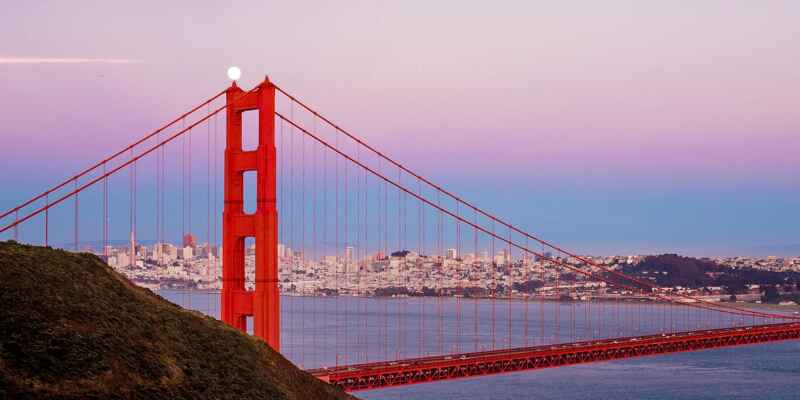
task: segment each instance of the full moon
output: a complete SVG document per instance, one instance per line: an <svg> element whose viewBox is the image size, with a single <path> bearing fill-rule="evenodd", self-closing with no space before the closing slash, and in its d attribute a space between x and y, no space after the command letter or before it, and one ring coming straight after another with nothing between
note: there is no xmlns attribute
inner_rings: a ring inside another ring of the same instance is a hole
<svg viewBox="0 0 800 400"><path fill-rule="evenodd" d="M227 75L231 80L236 81L241 77L241 69L235 66L231 66L227 71Z"/></svg>

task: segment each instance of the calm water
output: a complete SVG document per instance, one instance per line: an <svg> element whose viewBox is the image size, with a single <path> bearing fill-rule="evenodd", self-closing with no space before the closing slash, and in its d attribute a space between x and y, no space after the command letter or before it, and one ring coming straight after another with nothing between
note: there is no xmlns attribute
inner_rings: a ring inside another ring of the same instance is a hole
<svg viewBox="0 0 800 400"><path fill-rule="evenodd" d="M610 304L568 304L476 301L448 299L430 299L318 298L282 297L282 352L294 362L306 368L404 357L491 348L492 338L491 314L495 313L494 344L497 348L545 343L578 339L577 332L589 332L596 338L626 334L656 333L671 327L679 329L696 326L708 328L753 322L674 307L646 304L634 304L617 307ZM800 342L787 342L559 368L363 392L357 394L362 399L514 399L527 398L550 399L756 399L800 399ZM218 317L218 292L200 292L160 291L161 295L173 302ZM441 320L437 310L441 304L443 312ZM571 315L575 315L575 329L571 323ZM527 308L528 320L522 318Z"/></svg>
<svg viewBox="0 0 800 400"><path fill-rule="evenodd" d="M740 347L585 365L503 375L491 377L429 384L356 393L363 399L494 399L612 399L616 400L639 399L800 399L800 341L782 343Z"/></svg>

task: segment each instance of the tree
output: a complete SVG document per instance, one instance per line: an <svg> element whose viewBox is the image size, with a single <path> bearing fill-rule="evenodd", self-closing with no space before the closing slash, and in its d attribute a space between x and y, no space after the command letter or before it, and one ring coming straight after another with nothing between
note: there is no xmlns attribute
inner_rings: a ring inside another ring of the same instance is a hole
<svg viewBox="0 0 800 400"><path fill-rule="evenodd" d="M727 293L735 297L736 294L741 294L745 292L746 288L746 284L744 281L735 279L723 279L725 282L723 286L726 292Z"/></svg>
<svg viewBox="0 0 800 400"><path fill-rule="evenodd" d="M779 293L777 289L774 285L767 285L769 286L764 286L763 291L762 302L775 304L780 302L780 297Z"/></svg>
<svg viewBox="0 0 800 400"><path fill-rule="evenodd" d="M512 289L516 290L522 293L533 293L537 289L544 286L543 282L536 280L530 280L520 283L515 281L512 285Z"/></svg>

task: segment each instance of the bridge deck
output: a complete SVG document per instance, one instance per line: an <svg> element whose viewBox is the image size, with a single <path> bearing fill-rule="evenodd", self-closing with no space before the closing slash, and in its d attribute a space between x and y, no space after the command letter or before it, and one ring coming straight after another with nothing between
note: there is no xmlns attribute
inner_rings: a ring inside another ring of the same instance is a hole
<svg viewBox="0 0 800 400"><path fill-rule="evenodd" d="M566 344L530 347L458 354L343 366L335 368L308 370L314 375L323 380L339 385L348 391L354 391L495 374L646 356L795 339L800 339L800 322L662 334L579 342Z"/></svg>

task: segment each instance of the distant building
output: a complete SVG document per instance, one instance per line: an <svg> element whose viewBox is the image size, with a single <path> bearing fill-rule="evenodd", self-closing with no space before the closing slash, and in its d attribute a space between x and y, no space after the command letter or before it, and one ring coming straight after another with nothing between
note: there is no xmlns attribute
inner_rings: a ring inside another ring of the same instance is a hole
<svg viewBox="0 0 800 400"><path fill-rule="evenodd" d="M285 258L286 256L286 246L283 244L278 244L277 251L279 259L280 258Z"/></svg>
<svg viewBox="0 0 800 400"><path fill-rule="evenodd" d="M123 252L121 252L117 254L116 259L116 265L114 265L118 268L126 267L131 265L131 260L128 254Z"/></svg>
<svg viewBox="0 0 800 400"><path fill-rule="evenodd" d="M153 253L153 257L158 263L163 264L167 264L175 260L178 256L178 252L177 248L173 245L168 243L158 243L154 246Z"/></svg>
<svg viewBox="0 0 800 400"><path fill-rule="evenodd" d="M497 264L504 265L510 263L511 259L510 260L510 255L508 251L504 249L497 252L494 258L494 262Z"/></svg>
<svg viewBox="0 0 800 400"><path fill-rule="evenodd" d="M174 261L178 256L178 250L174 245L170 244L164 244L164 247L165 261L168 262Z"/></svg>
<svg viewBox="0 0 800 400"><path fill-rule="evenodd" d="M180 250L179 254L179 258L183 259L184 260L189 260L193 258L193 248L189 246L186 246Z"/></svg>
<svg viewBox="0 0 800 400"><path fill-rule="evenodd" d="M344 272L348 274L353 274L358 272L359 268L358 264L354 262L350 262L350 263L345 264L345 268Z"/></svg>

